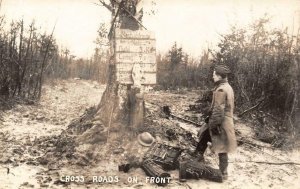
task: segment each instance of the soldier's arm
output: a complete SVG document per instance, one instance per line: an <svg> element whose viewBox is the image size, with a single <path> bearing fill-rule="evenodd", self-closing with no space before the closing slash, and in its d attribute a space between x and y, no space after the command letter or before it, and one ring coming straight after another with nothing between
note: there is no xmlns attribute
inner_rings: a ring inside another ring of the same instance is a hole
<svg viewBox="0 0 300 189"><path fill-rule="evenodd" d="M218 89L214 94L214 104L212 108L212 115L210 116L209 125L212 129L217 127L221 125L224 119L225 113L224 108L225 110L226 96L226 92L223 91L223 89Z"/></svg>

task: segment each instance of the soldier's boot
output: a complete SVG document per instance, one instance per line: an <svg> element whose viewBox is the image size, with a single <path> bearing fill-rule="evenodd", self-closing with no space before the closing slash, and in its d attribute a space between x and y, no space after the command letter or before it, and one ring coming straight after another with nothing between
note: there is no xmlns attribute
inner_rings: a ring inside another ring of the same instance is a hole
<svg viewBox="0 0 300 189"><path fill-rule="evenodd" d="M199 162L204 162L205 161L204 156L204 151L201 151L195 150L191 155L196 158Z"/></svg>
<svg viewBox="0 0 300 189"><path fill-rule="evenodd" d="M200 152L196 150L195 151L190 153L190 155L194 158L198 160L196 161L203 162L204 162L204 157L203 153Z"/></svg>
<svg viewBox="0 0 300 189"><path fill-rule="evenodd" d="M226 153L219 153L219 169L222 174L222 176L223 180L227 180L228 178L228 174L227 170L228 164L228 154Z"/></svg>
<svg viewBox="0 0 300 189"><path fill-rule="evenodd" d="M201 136L199 141L197 145L195 153L197 156L198 161L203 162L204 162L204 154L208 146L207 142L211 142L211 139L208 128L207 130L203 132L202 136Z"/></svg>

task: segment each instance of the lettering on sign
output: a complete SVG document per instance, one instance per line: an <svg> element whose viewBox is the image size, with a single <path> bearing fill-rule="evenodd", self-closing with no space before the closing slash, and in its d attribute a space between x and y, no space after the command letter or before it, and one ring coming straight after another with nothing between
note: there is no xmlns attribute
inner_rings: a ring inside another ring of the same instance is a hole
<svg viewBox="0 0 300 189"><path fill-rule="evenodd" d="M120 39L116 45L116 52L119 53L123 53L121 52L127 53L125 52L140 53L155 53L156 50L155 45L155 41L153 40L138 40L124 39Z"/></svg>
<svg viewBox="0 0 300 189"><path fill-rule="evenodd" d="M150 63L155 64L156 58L154 53L131 53L125 52L127 53L116 53L116 63L133 63L131 64L138 63Z"/></svg>
<svg viewBox="0 0 300 189"><path fill-rule="evenodd" d="M141 63L140 66L142 72L147 72L156 73L156 64L150 63ZM116 69L120 72L127 71L125 72L131 73L134 64L129 64L119 63L121 64L116 64Z"/></svg>
<svg viewBox="0 0 300 189"><path fill-rule="evenodd" d="M138 69L141 69L142 79L141 83L147 85L152 84L156 84L156 43L154 33L150 31L142 30L133 31L124 29L116 29L115 36L115 57L117 76L117 81L124 84L133 84L132 73L133 66L138 63Z"/></svg>
<svg viewBox="0 0 300 189"><path fill-rule="evenodd" d="M134 31L127 29L116 29L115 34L116 39L151 39L155 40L155 37L154 32L153 32L146 30L138 30Z"/></svg>

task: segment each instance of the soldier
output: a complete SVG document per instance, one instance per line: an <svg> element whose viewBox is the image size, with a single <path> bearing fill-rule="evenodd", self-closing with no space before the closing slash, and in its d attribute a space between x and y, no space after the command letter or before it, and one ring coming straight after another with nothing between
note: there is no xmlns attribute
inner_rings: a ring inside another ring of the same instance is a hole
<svg viewBox="0 0 300 189"><path fill-rule="evenodd" d="M201 128L198 134L199 138L199 142L196 149L196 152L199 153L201 159L203 160L203 155L208 145L207 143L210 142L213 144L211 149L214 153L218 153L219 159L219 168L222 174L223 179L227 179L228 175L227 171L228 163L228 153L235 151L237 146L233 120L234 98L234 93L232 87L228 84L227 76L230 72L229 68L224 65L217 65L214 70L213 74L213 78L215 85L213 92L213 96L210 111L210 115L206 125Z"/></svg>

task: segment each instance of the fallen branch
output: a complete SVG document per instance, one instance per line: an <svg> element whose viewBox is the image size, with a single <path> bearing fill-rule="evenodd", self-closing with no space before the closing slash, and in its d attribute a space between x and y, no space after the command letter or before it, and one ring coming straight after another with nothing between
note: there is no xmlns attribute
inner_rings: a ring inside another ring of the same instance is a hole
<svg viewBox="0 0 300 189"><path fill-rule="evenodd" d="M167 118L171 117L177 119L177 120L192 124L198 127L200 127L204 125L199 123L198 123L185 118L179 116L171 113L170 107L168 106L163 106L163 107L159 105L152 102L148 102L147 100L147 103L151 104L158 107L162 109L163 113L166 114Z"/></svg>
<svg viewBox="0 0 300 189"><path fill-rule="evenodd" d="M260 161L245 161L241 162L243 161L239 161L237 162L230 162L233 163L249 163L247 162L254 163L264 164L279 165L284 165L288 164L291 165L300 165L300 163L292 162L274 162Z"/></svg>
<svg viewBox="0 0 300 189"><path fill-rule="evenodd" d="M184 186L188 189L192 189L192 187L186 183L176 181L177 184L183 186ZM177 180L177 179L176 178L176 180Z"/></svg>
<svg viewBox="0 0 300 189"><path fill-rule="evenodd" d="M263 102L265 98L264 98L257 103L257 104L246 110L239 114L238 117L242 117L242 116L250 111L254 110L255 109Z"/></svg>
<svg viewBox="0 0 300 189"><path fill-rule="evenodd" d="M246 143L246 145L250 146L259 151L267 155L269 155L269 156L274 158L280 161L283 161L280 163L275 163L278 165L290 164L291 165L298 165L299 167L300 163L290 162L288 162L277 157L273 155L261 150L258 148L254 146L252 146ZM263 161L262 161L258 161L255 163L267 163ZM268 162L271 164L272 164L272 162ZM275 164L274 162L273 164Z"/></svg>
<svg viewBox="0 0 300 189"><path fill-rule="evenodd" d="M182 117L176 116L178 115L170 114L170 116L177 119L185 122L188 123L192 124L198 127L200 127L204 124L200 124L190 120L186 119Z"/></svg>
<svg viewBox="0 0 300 189"><path fill-rule="evenodd" d="M252 147L254 149L258 150L258 151L270 156L271 157L272 157L278 160L283 162L284 164L286 161L279 158L275 156L264 151L263 151L257 147L252 144L244 143L250 147Z"/></svg>
<svg viewBox="0 0 300 189"><path fill-rule="evenodd" d="M1 165L0 164L1 167L6 169L7 176L9 174L11 174L15 176L15 174L11 172L9 167L5 167Z"/></svg>
<svg viewBox="0 0 300 189"><path fill-rule="evenodd" d="M241 137L243 138L239 138L236 140L242 144L246 144L245 143L249 145L256 146L254 147L266 148L275 149L275 148L271 146L271 145L267 143L267 144L263 142L259 142L255 140L254 139L249 137L250 138Z"/></svg>

